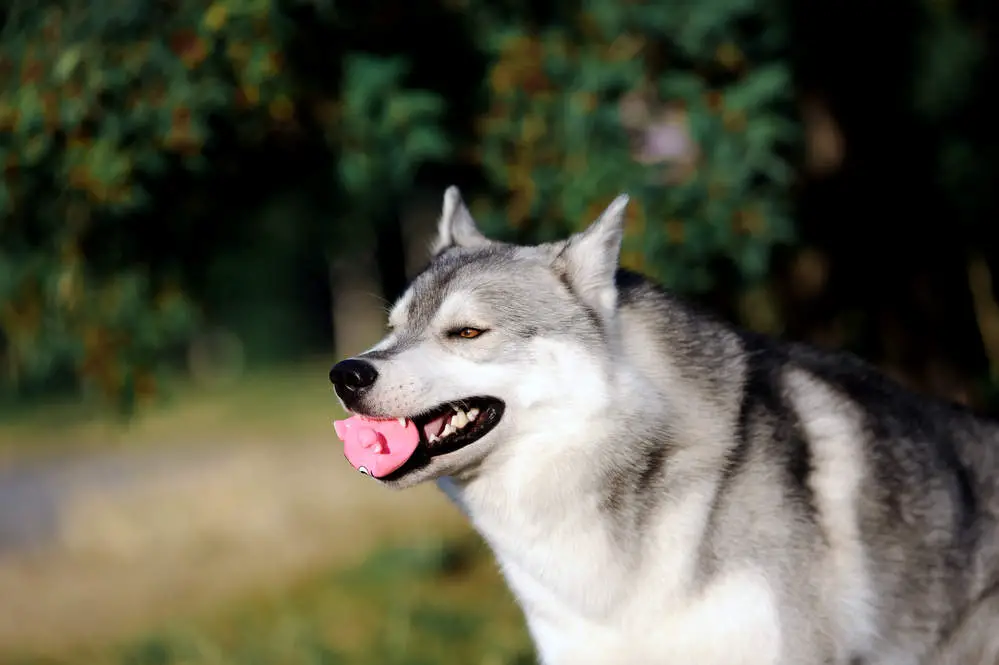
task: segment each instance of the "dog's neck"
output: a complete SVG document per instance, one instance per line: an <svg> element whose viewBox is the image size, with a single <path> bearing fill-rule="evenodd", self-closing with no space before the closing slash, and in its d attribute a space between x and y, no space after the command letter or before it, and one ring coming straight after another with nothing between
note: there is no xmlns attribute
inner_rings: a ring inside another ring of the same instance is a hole
<svg viewBox="0 0 999 665"><path fill-rule="evenodd" d="M677 582L668 590L679 598L688 592L698 554L696 546L706 533L711 501L704 499L716 489L722 441L730 441L737 411L718 401L723 383L741 380L741 368L723 364L712 375L691 377L670 348L691 348L681 337L685 328L674 325L665 330L651 326L648 312L620 308L617 357L603 386L607 393L587 404L581 390L579 406L567 409L565 416L524 428L505 450L497 450L474 474L459 482L447 480L440 486L463 509L494 550L518 597L537 596L591 614L606 611L634 586L631 579L648 555L647 542L677 542L675 551L655 553L661 571L667 569ZM649 538L648 528L663 532ZM599 579L601 590L591 587Z"/></svg>
<svg viewBox="0 0 999 665"><path fill-rule="evenodd" d="M704 498L716 490L717 475L713 447L678 440L679 433L649 418L640 432L622 425L637 416L629 413L627 418L582 420L560 431L558 442L545 433L524 436L517 447L541 452L531 455L510 455L462 483L443 482L445 491L454 498L493 549L521 604L552 604L591 616L600 615L627 601L635 574L641 574L645 561L656 558L659 571L667 570L676 583L668 584L668 593L679 599L694 591L688 586L695 577L699 544L706 533L711 502ZM675 551L648 553L648 542L663 542L677 542ZM647 504L649 495L658 496L656 505ZM700 419L706 415L697 407L691 407Z"/></svg>

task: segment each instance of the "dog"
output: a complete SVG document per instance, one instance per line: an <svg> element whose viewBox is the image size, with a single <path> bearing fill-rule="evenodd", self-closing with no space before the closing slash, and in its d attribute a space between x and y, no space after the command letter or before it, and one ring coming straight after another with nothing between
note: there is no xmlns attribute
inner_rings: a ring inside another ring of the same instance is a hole
<svg viewBox="0 0 999 665"><path fill-rule="evenodd" d="M999 425L959 406L911 393L854 356L776 340L728 325L618 264L628 197L619 195L587 229L559 242L520 247L483 236L455 186L446 190L431 260L390 310L388 335L369 351L337 363L329 373L336 394L353 417L338 424L348 461L388 487L401 489L434 479L465 513L490 547L519 605L542 665L997 665L999 655Z"/></svg>

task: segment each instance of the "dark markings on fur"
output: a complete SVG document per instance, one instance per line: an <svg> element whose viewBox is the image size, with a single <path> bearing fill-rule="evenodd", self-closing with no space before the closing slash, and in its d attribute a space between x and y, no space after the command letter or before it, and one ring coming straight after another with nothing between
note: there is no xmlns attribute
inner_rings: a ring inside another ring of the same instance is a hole
<svg viewBox="0 0 999 665"><path fill-rule="evenodd" d="M636 533L645 533L648 524L654 512L660 505L665 496L664 476L669 455L666 442L658 442L654 446L646 450L642 460L642 464L635 489L636 498L640 499L635 518Z"/></svg>
<svg viewBox="0 0 999 665"><path fill-rule="evenodd" d="M771 452L780 456L780 461L788 476L785 492L788 498L798 506L804 517L814 521L817 515L817 508L810 482L813 466L812 451L797 413L787 401L783 393L783 372L787 365L787 358L783 350L770 339L754 333L743 333L743 341L751 351L750 358L755 367L757 375L751 388L756 393L758 402L766 411L772 431L771 437L781 445L774 446Z"/></svg>
<svg viewBox="0 0 999 665"><path fill-rule="evenodd" d="M997 580L982 593L978 594L971 603L962 603L963 610L953 614L952 618L940 632L937 642L938 646L944 647L945 654L954 646L955 642L960 640L958 635L965 627L969 621L973 621L973 615L980 610L983 604L993 602L999 597L999 580ZM972 665L978 665L977 661Z"/></svg>
<svg viewBox="0 0 999 665"><path fill-rule="evenodd" d="M655 512L667 498L665 479L670 452L669 442L652 438L656 441L641 449L640 457L629 459L624 465L609 472L605 484L605 493L601 503L601 510L614 516L613 523L622 530L622 538L629 533L644 533L648 524ZM619 293L619 304L625 304L641 290L649 287L649 282L642 276L620 268L615 275L615 284ZM596 312L581 302L599 331L604 332ZM560 274L563 283L572 295L579 300L565 274Z"/></svg>
<svg viewBox="0 0 999 665"><path fill-rule="evenodd" d="M699 558L702 577L710 577L715 571L716 562L710 549L711 543L711 533L716 527L724 498L728 496L732 486L743 472L749 460L752 444L750 428L753 405L750 384L758 374L753 368L752 355L749 358L738 418L736 423L735 446L729 449L725 457L721 477L715 490L708 519L707 535L702 540L699 547L700 553Z"/></svg>
<svg viewBox="0 0 999 665"><path fill-rule="evenodd" d="M602 338L604 334L603 323L595 310L582 299L572 283L566 270L566 264L565 253L572 245L573 240L571 237L563 246L552 262L552 268L562 284L584 311L584 313L599 332Z"/></svg>
<svg viewBox="0 0 999 665"><path fill-rule="evenodd" d="M715 563L710 550L711 532L718 527L718 520L725 507L722 503L732 496L732 488L749 466L754 444L765 445L762 455L779 455L789 482L783 483L786 495L806 519L815 523L817 516L815 500L808 479L812 469L811 453L800 424L781 393L780 376L783 360L777 351L764 337L748 334L742 338L746 362L739 413L735 424L734 445L727 451L718 484L715 490L708 522L708 535L701 543L702 575L709 576L714 570Z"/></svg>
<svg viewBox="0 0 999 665"><path fill-rule="evenodd" d="M645 463L639 475L636 491L639 495L644 495L649 490L655 487L657 481L661 480L668 455L665 444L659 444L648 449L643 460Z"/></svg>
<svg viewBox="0 0 999 665"><path fill-rule="evenodd" d="M872 440L878 442L893 441L893 446L877 445L870 451L879 482L896 490L902 489L902 483L917 481L919 477L943 477L951 480L946 488L953 501L956 513L954 519L966 546L973 546L975 515L980 511L979 488L983 477L959 458L959 447L968 436L983 436L985 432L960 431L970 425L971 411L963 406L910 393L857 357L847 354L827 354L803 345L789 345L790 358L833 386L837 386L848 398L860 405L880 405L877 414L867 412L866 425ZM940 466L947 473L939 474L933 464ZM899 519L906 520L908 516L899 513ZM906 470L906 474L899 475L899 469Z"/></svg>
<svg viewBox="0 0 999 665"><path fill-rule="evenodd" d="M814 495L809 481L813 470L812 452L805 435L802 424L796 412L787 402L782 389L782 373L786 365L786 358L767 338L753 334L744 334L743 339L749 353L751 373L745 390L751 394L755 394L757 403L766 413L772 429L771 437L783 445L776 449L782 456L782 462L790 481L786 489L788 496L797 503L806 517L814 519L817 512Z"/></svg>
<svg viewBox="0 0 999 665"><path fill-rule="evenodd" d="M624 497L630 484L628 481L628 475L634 471L625 467L618 469L613 469L608 475L606 483L606 489L604 497L600 500L600 507L606 513L616 515L625 507ZM619 521L614 523L619 526Z"/></svg>
<svg viewBox="0 0 999 665"><path fill-rule="evenodd" d="M789 474L792 481L790 488L790 493L803 504L807 515L814 517L817 510L814 494L809 480L814 470L812 450L805 436L800 422L795 416L786 420L780 420L778 438L786 440L790 448L787 452L785 467Z"/></svg>
<svg viewBox="0 0 999 665"><path fill-rule="evenodd" d="M750 432L752 411L754 406L752 396L759 392L759 385L762 384L761 369L752 350L747 349L748 359L744 384L735 435L735 446L728 451L718 489L718 495L724 495L745 467L751 447Z"/></svg>
<svg viewBox="0 0 999 665"><path fill-rule="evenodd" d="M467 253L453 247L441 252L412 280L412 296L407 313L407 328L417 330L426 328L433 317L445 300L462 268L468 265L466 259ZM510 256L511 248L507 246L496 244L474 251L477 263Z"/></svg>
<svg viewBox="0 0 999 665"><path fill-rule="evenodd" d="M411 340L400 340L390 346L385 348L372 351L359 355L358 358L367 360L380 361L390 360L394 356L403 351L411 345Z"/></svg>
<svg viewBox="0 0 999 665"><path fill-rule="evenodd" d="M614 518L610 522L618 532L617 537L620 543L628 542L631 535L644 533L655 512L666 498L665 476L669 455L668 442L659 442L641 450L641 456L622 461L621 465L609 471L606 477L604 494L600 504L601 510Z"/></svg>
<svg viewBox="0 0 999 665"><path fill-rule="evenodd" d="M655 437L649 437L654 441L644 447L620 467L610 471L605 482L605 492L600 504L603 511L614 516L613 524L622 531L622 536L633 533L644 533L655 512L667 498L665 481L670 453L670 443ZM618 290L619 306L627 304L632 298L640 296L640 292L652 286L643 276L620 268L615 274L615 285ZM603 334L603 329L597 313L580 302L599 331ZM558 273L562 282L575 299L579 300L565 274Z"/></svg>
<svg viewBox="0 0 999 665"><path fill-rule="evenodd" d="M432 263L414 284L413 296L409 303L407 314L407 328L415 330L426 328L436 312L443 303L451 283L459 266L458 262L451 261L445 256L440 260ZM434 288L427 288L427 283L433 281Z"/></svg>
<svg viewBox="0 0 999 665"><path fill-rule="evenodd" d="M557 273L560 281L572 296L575 301L579 304L584 313L598 331L603 335L603 324L595 310L591 307L578 295L567 274L560 269Z"/></svg>
<svg viewBox="0 0 999 665"><path fill-rule="evenodd" d="M634 293L643 287L648 287L652 285L640 274L620 267L615 273L615 285L620 293L626 296Z"/></svg>
<svg viewBox="0 0 999 665"><path fill-rule="evenodd" d="M943 446L941 452L944 463L953 473L955 482L954 491L956 495L954 520L958 528L958 534L961 541L961 551L967 552L973 550L979 538L974 517L980 510L978 494L975 490L969 469L961 463L954 448L950 446ZM959 566L965 562L954 562Z"/></svg>
<svg viewBox="0 0 999 665"><path fill-rule="evenodd" d="M494 243L482 248L470 250L453 248L443 252L411 281L411 299L408 306L406 329L425 330L448 295L478 273L487 269L492 265L507 267L515 260L516 246L500 243ZM508 331L526 337L535 336L540 332L536 325L528 324L521 327L512 327ZM507 301L492 303L496 306L509 306ZM487 290L479 293L484 297L488 294Z"/></svg>
<svg viewBox="0 0 999 665"><path fill-rule="evenodd" d="M368 352L357 356L360 359L379 361L390 359L399 350L395 344L393 346L378 350Z"/></svg>
<svg viewBox="0 0 999 665"><path fill-rule="evenodd" d="M945 630L960 623L959 612L981 593L983 585L996 580L999 557L994 544L983 543L983 529L994 529L996 514L984 504L983 494L995 491L995 457L982 455L987 447L999 445L999 430L995 421L975 416L966 407L910 392L854 355L829 353L799 344L785 346L791 360L816 375L865 410L865 438L870 442L865 451L873 486L879 488L878 513L864 534L875 557L888 549L904 547L914 563L901 569L891 560L873 561L874 570L883 565L894 574L898 592L924 599L920 604L909 608L907 622L921 626L922 633L935 642ZM992 571L991 580L982 580L976 573L983 568Z"/></svg>

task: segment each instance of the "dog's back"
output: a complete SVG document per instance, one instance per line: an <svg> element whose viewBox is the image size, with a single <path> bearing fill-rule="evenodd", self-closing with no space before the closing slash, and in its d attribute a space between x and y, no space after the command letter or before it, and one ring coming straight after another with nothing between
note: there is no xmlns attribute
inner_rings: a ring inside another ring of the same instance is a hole
<svg viewBox="0 0 999 665"><path fill-rule="evenodd" d="M921 644L929 650L955 636L954 648L964 654L957 662L994 664L999 658L999 631L974 632L969 630L984 612L994 610L999 579L999 428L995 422L979 417L959 406L912 394L852 356L825 354L796 345L789 349L789 360L830 385L853 404L860 418L866 474L859 493L859 524L880 617L877 625L882 641L897 650ZM970 656L980 649L993 655L988 659ZM999 629L999 613L991 617Z"/></svg>
<svg viewBox="0 0 999 665"><path fill-rule="evenodd" d="M624 321L648 330L632 338L660 344L657 351L672 364L701 409L710 404L732 437L720 453L722 472L702 548L701 567L705 581L737 560L765 568L786 607L783 631L804 655L827 649L836 662L994 664L999 658L999 631L984 626L999 625L999 526L999 426L958 406L912 394L852 355L826 352L731 329L634 276L623 273L618 277Z"/></svg>

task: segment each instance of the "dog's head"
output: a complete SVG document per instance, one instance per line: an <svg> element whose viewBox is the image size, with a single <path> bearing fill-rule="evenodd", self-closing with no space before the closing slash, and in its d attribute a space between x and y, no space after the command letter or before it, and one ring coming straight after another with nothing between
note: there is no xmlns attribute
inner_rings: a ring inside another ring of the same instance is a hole
<svg viewBox="0 0 999 665"><path fill-rule="evenodd" d="M400 488L444 475L462 476L491 456L510 450L531 435L575 431L583 414L598 414L605 405L610 355L606 349L614 333L617 304L615 279L628 197L620 195L588 229L561 242L535 246L518 246L489 240L479 230L455 186L446 191L432 260L390 310L388 335L370 350L336 364L329 374L339 398L350 412L377 419L397 419L416 425L420 442L406 463L380 480Z"/></svg>

